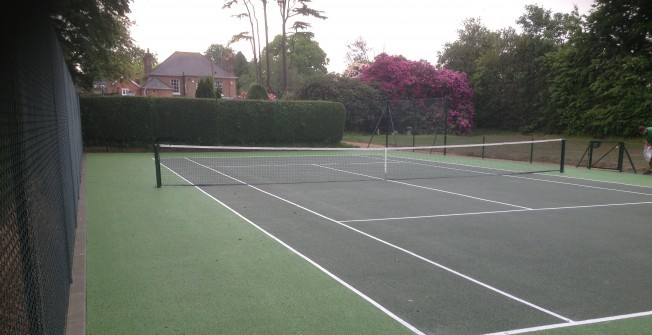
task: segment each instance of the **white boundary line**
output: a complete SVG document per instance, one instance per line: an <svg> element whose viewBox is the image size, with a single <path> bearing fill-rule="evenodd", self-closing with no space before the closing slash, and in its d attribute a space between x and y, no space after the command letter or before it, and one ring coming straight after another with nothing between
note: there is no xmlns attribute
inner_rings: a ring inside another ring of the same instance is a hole
<svg viewBox="0 0 652 335"><path fill-rule="evenodd" d="M245 185L258 191L294 206L305 211L342 226L379 242L414 257L434 266L453 274L492 291L510 299L516 301L554 317L569 322L574 322L571 319L551 311L501 290L490 285L484 283L469 276L426 258L413 252L383 240L379 238L321 214L276 195L249 184L243 183ZM212 169L212 168L190 160L194 163L215 172L219 173L235 180L236 179L226 175L219 171Z"/></svg>
<svg viewBox="0 0 652 335"><path fill-rule="evenodd" d="M466 216L477 215L494 214L518 212L541 211L549 211L569 209L588 208L603 207L624 206L648 204L652 204L651 200L646 202L623 203L592 205L570 206L542 208L534 208L506 210L492 211L476 212L456 213L432 215L415 216L397 217L379 218L365 219L343 220L338 221L343 223L356 222L384 221L397 220L403 220L427 218L449 217L458 216Z"/></svg>
<svg viewBox="0 0 652 335"><path fill-rule="evenodd" d="M648 193L632 191L610 188L581 184L559 181L543 179L528 177L511 175L507 175L503 177L506 177L531 180L559 184L574 186L588 188L603 190L617 192L636 194L639 195L652 196L652 194ZM632 184L628 186L633 186ZM568 177L571 178L573 177ZM622 184L625 185L627 184Z"/></svg>
<svg viewBox="0 0 652 335"><path fill-rule="evenodd" d="M528 328L513 330L499 332L487 334L483 335L507 335L520 334L544 330L549 330L561 328L572 327L584 325L589 325L606 322L628 319L632 318L648 316L652 316L652 311L643 312L623 315L602 318L579 321L573 321L575 322L557 324Z"/></svg>

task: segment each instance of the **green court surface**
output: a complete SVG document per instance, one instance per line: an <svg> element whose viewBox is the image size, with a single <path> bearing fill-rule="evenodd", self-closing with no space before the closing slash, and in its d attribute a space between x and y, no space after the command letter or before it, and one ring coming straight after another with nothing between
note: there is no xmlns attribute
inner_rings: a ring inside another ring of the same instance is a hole
<svg viewBox="0 0 652 335"><path fill-rule="evenodd" d="M413 330L333 276L288 248L194 187L170 187L156 188L153 155L149 153L86 153L87 220L87 334L109 334L414 334ZM648 334L652 326L652 316L644 316L582 325L566 324L559 328L536 331L532 328L528 333L546 335ZM652 177L612 171L567 167L563 177L607 181L620 184L652 187Z"/></svg>
<svg viewBox="0 0 652 335"><path fill-rule="evenodd" d="M408 330L340 284L266 235L193 188L155 189L152 154L115 154L87 154L88 225L87 280L87 324L88 334L338 334L410 334Z"/></svg>

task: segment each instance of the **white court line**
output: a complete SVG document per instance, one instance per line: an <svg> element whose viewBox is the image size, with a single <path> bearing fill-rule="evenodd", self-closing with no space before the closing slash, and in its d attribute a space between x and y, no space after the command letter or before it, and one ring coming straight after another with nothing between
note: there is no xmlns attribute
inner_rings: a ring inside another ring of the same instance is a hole
<svg viewBox="0 0 652 335"><path fill-rule="evenodd" d="M652 316L652 311L643 312L623 315L602 318L579 321L535 327L513 330L499 332L487 334L483 335L507 335L520 334L544 330L549 330L561 328L572 327L584 325L589 325L606 322L621 320L632 318L648 316Z"/></svg>
<svg viewBox="0 0 652 335"><path fill-rule="evenodd" d="M243 183L245 185L256 190L308 212L327 220L347 228L358 233L368 237L381 243L419 259L432 265L469 281L492 291L510 299L516 301L547 314L567 322L573 322L573 320L551 311L501 290L492 286L475 279L469 276L426 258L413 252L393 244L367 233L357 229L319 213L304 207L286 199L249 184ZM212 168L193 161L193 163L197 164L215 172L219 173L235 180L238 180Z"/></svg>
<svg viewBox="0 0 652 335"><path fill-rule="evenodd" d="M253 222L235 210L225 204L221 201L186 179L168 167L162 164L166 168L178 176L201 192L215 201L248 223L285 247L292 252L305 260L336 281L362 298L405 327L409 329L414 333L420 335L427 335L406 321L396 315L377 302L326 269L314 261ZM218 171L189 159L187 160L225 176L250 187L254 187L237 179Z"/></svg>
<svg viewBox="0 0 652 335"><path fill-rule="evenodd" d="M367 175L334 168L317 164L315 165L323 168L355 175L364 176L372 179L383 180L390 182L418 188L425 189L442 193L454 195L487 202L499 204L522 209L530 209L530 208L522 206L507 203L486 199L463 194L429 187L413 184L408 183L396 180L388 180L381 178Z"/></svg>
<svg viewBox="0 0 652 335"><path fill-rule="evenodd" d="M427 218L449 217L458 216L465 216L489 214L495 214L517 212L542 211L550 211L568 209L591 208L602 207L625 206L633 205L652 204L652 200L647 202L621 203L608 204L592 205L570 206L539 208L518 209L510 210L489 211L479 212L454 213L448 214L427 215L419 216L394 217L365 219L343 220L339 220L339 222L349 223L350 222L361 222L380 221L403 220Z"/></svg>
<svg viewBox="0 0 652 335"><path fill-rule="evenodd" d="M502 176L504 177L524 179L539 181L542 181L548 183L567 185L598 189L599 190L618 192L628 193L640 195L645 195L652 196L652 194L648 193L623 190L615 188L610 188L597 186L585 185L583 184L569 183L561 181L542 179L529 177L517 176L510 175L508 176Z"/></svg>

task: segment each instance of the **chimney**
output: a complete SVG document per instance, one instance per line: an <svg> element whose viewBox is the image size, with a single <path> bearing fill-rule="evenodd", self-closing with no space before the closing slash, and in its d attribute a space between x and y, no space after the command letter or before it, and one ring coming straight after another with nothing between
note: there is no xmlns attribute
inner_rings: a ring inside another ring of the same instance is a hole
<svg viewBox="0 0 652 335"><path fill-rule="evenodd" d="M152 70L153 59L153 55L150 52L148 47L146 54L145 52L144 61L144 73L146 77Z"/></svg>
<svg viewBox="0 0 652 335"><path fill-rule="evenodd" d="M233 53L226 50L222 53L221 66L221 67L229 73L232 74L234 73L234 64Z"/></svg>

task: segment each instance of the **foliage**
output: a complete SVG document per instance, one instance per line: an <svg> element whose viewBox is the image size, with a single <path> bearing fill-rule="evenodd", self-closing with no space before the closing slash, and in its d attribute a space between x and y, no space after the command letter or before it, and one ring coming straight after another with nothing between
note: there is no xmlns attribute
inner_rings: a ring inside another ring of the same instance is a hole
<svg viewBox="0 0 652 335"><path fill-rule="evenodd" d="M445 44L444 51L438 53L438 65L448 69L466 73L470 78L474 75L476 68L476 61L485 53L490 50L494 50L497 46L500 33L490 31L484 26L479 18L470 18L463 22L464 29L458 30L458 39L454 42Z"/></svg>
<svg viewBox="0 0 652 335"><path fill-rule="evenodd" d="M551 85L551 114L558 118L558 128L570 134L586 134L600 138L608 136L636 136L636 126L652 124L652 115L650 111L652 107L652 58L652 42L649 38L652 34L652 12L648 3L643 1L617 2L600 0L596 2L595 10L587 17L583 32L576 34L564 48L547 56L547 63L550 69Z"/></svg>
<svg viewBox="0 0 652 335"><path fill-rule="evenodd" d="M472 101L472 92L466 74L446 69L437 69L425 60L415 61L410 61L402 56L392 56L382 53L375 58L373 63L363 70L360 77L364 82L373 83L392 100L402 100L436 98L446 98L449 103L448 126L450 131L460 134L469 132L474 120L474 109Z"/></svg>
<svg viewBox="0 0 652 335"><path fill-rule="evenodd" d="M303 101L281 102L192 99L132 97L118 97L95 96L91 97L80 97L80 110L84 145L88 146L131 147L149 147L153 144L163 142L208 145L235 144L243 145L252 144L279 144L302 143L329 144L337 143L342 139L345 110L342 104L326 102Z"/></svg>
<svg viewBox="0 0 652 335"><path fill-rule="evenodd" d="M216 92L214 88L214 82L213 78L209 76L209 77L202 78L198 83L196 92L195 97L200 98L215 98L216 96Z"/></svg>
<svg viewBox="0 0 652 335"><path fill-rule="evenodd" d="M221 62L226 54L235 54L235 52L229 47L224 46L220 44L212 44L204 53L204 55L213 61L217 65L228 71L227 67Z"/></svg>
<svg viewBox="0 0 652 335"><path fill-rule="evenodd" d="M326 65L329 63L325 53L313 38L312 34L300 33L290 35L290 44L287 48L290 62L288 74L290 77L290 84L289 88L292 92L303 83L310 78L321 76L327 73ZM272 62L270 67L271 71L268 75L271 77L271 87L283 87L282 78L282 63L280 62L282 49L281 44L283 39L281 35L277 35L269 45L269 50L265 50L270 54Z"/></svg>
<svg viewBox="0 0 652 335"><path fill-rule="evenodd" d="M249 100L268 100L268 94L266 90L262 85L258 84L252 84L249 89L247 96L248 101Z"/></svg>
<svg viewBox="0 0 652 335"><path fill-rule="evenodd" d="M277 0L276 2L279 7L281 18L281 36L280 51L282 80L282 92L286 94L289 90L289 69L287 60L288 38L287 27L291 18L299 16L319 18L320 19L326 19L327 17L323 15L323 11L316 10L307 6L312 0ZM309 23L302 21L297 21L292 24L291 29L295 31L295 35L298 30L304 30L310 27Z"/></svg>
<svg viewBox="0 0 652 335"><path fill-rule="evenodd" d="M143 51L135 47L129 33L130 22L126 14L130 13L128 0L108 0L86 1L61 0L52 2L49 8L51 19L59 38L66 63L75 83L81 88L90 89L96 80L105 79L133 78L136 74L133 67L134 55Z"/></svg>
<svg viewBox="0 0 652 335"><path fill-rule="evenodd" d="M439 55L439 64L447 68L468 72L473 86L477 126L526 132L550 132L574 135L588 135L599 138L613 136L635 136L636 125L652 123L652 115L649 111L652 106L652 39L652 8L647 0L619 1L597 0L588 16L580 16L576 7L571 13L555 13L534 5L525 6L525 12L517 21L523 32L519 34L509 29L491 33L476 20L467 20L456 42L446 44L446 50Z"/></svg>
<svg viewBox="0 0 652 335"><path fill-rule="evenodd" d="M347 65L344 71L343 75L347 77L355 77L359 76L363 68L370 64L369 54L371 50L367 45L366 41L360 36L356 41L347 45L348 50L346 55Z"/></svg>
<svg viewBox="0 0 652 335"><path fill-rule="evenodd" d="M382 108L378 108L378 103L386 99L380 91L358 79L341 76L333 74L315 77L309 80L296 91L297 99L304 100L319 100L340 102L346 107L346 117L345 130L350 131L365 132L369 133L373 131L382 112Z"/></svg>

